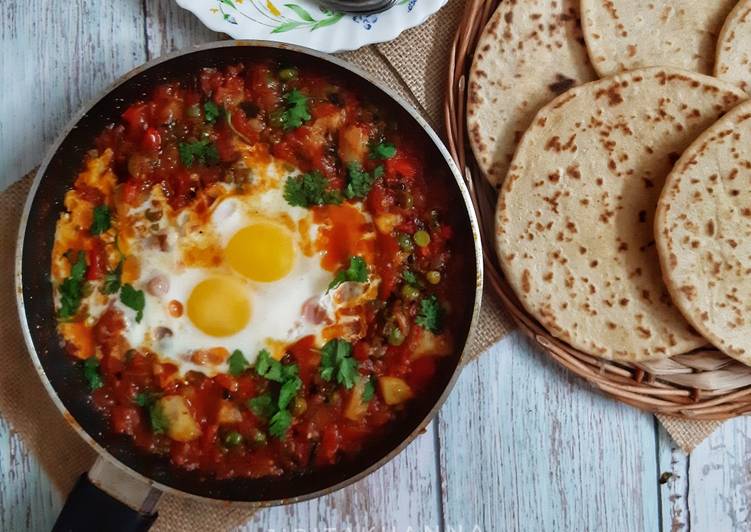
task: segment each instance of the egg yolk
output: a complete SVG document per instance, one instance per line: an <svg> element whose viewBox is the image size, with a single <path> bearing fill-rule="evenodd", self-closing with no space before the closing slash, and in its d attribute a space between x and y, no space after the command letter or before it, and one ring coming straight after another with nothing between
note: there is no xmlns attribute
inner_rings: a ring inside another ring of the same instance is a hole
<svg viewBox="0 0 751 532"><path fill-rule="evenodd" d="M233 335L243 329L250 320L251 312L251 306L242 287L237 281L226 278L217 277L205 279L194 287L187 301L187 314L189 318L198 329L211 336L222 337Z"/></svg>
<svg viewBox="0 0 751 532"><path fill-rule="evenodd" d="M225 250L225 258L232 268L244 276L252 280L262 282L270 282L278 280L286 276L292 268L294 259L294 248L290 233L284 228L272 223L255 223L237 231L228 244Z"/></svg>

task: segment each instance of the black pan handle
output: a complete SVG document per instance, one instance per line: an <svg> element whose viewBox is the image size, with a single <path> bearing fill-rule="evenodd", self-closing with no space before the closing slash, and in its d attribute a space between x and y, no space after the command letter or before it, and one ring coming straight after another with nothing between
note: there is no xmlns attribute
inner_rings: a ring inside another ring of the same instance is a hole
<svg viewBox="0 0 751 532"><path fill-rule="evenodd" d="M134 510L125 504L116 499L90 481L88 476L85 472L78 479L54 525L52 532L145 532L149 530L157 517L157 513L145 513Z"/></svg>
<svg viewBox="0 0 751 532"><path fill-rule="evenodd" d="M100 457L88 473L82 474L68 496L67 500L52 529L53 532L145 532L150 529L158 515L154 509L162 493L148 484L131 476L122 469L116 467L111 463Z"/></svg>

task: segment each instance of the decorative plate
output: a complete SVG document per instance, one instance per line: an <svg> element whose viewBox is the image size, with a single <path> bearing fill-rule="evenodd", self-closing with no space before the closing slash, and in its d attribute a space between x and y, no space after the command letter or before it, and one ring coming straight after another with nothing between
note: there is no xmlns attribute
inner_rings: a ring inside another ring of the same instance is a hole
<svg viewBox="0 0 751 532"><path fill-rule="evenodd" d="M215 31L225 33L236 39L262 39L300 45L326 53L353 50L370 44L384 42L394 39L404 30L419 25L444 5L448 0L397 0L394 6L384 12L370 15L355 15L329 10L312 0L177 0L178 5L194 13L206 26Z"/></svg>

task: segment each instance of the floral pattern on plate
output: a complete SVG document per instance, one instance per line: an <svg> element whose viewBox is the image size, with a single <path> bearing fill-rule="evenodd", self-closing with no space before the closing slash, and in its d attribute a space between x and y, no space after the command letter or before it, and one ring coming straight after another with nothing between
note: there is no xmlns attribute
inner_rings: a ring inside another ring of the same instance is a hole
<svg viewBox="0 0 751 532"><path fill-rule="evenodd" d="M176 0L180 6L192 12L210 29L227 34L236 39L259 39L283 42L304 46L324 52L334 52L352 50L371 44L393 40L404 30L419 25L444 5L448 0L398 0L393 7L382 13L367 15L354 15L330 10L312 0L296 0L292 1L276 0Z"/></svg>

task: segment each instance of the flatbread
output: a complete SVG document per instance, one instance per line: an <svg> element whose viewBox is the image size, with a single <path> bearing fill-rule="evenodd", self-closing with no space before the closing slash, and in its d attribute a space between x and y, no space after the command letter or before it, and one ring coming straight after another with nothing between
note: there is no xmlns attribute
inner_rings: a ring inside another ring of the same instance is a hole
<svg viewBox="0 0 751 532"><path fill-rule="evenodd" d="M478 164L491 184L499 186L505 177L517 143L540 107L571 87L597 78L589 62L583 42L578 14L578 0L524 0L526 1L502 1L481 35L469 77L467 118L470 142Z"/></svg>
<svg viewBox="0 0 751 532"><path fill-rule="evenodd" d="M717 53L714 70L714 75L719 78L735 84L751 95L751 0L741 0L729 14L721 30L716 48Z"/></svg>
<svg viewBox="0 0 751 532"><path fill-rule="evenodd" d="M662 279L653 234L653 215L664 180L681 153L700 133L746 96L740 89L710 77L675 69L654 68L632 71L577 87L556 98L539 112L521 142L499 196L496 225L498 255L505 275L526 309L555 336L592 355L626 362L668 357L692 350L706 343L674 308Z"/></svg>
<svg viewBox="0 0 751 532"><path fill-rule="evenodd" d="M655 226L656 241L665 280L675 303L689 322L718 348L730 356L751 366L751 101L735 108L700 136L686 151L668 177L658 205Z"/></svg>
<svg viewBox="0 0 751 532"><path fill-rule="evenodd" d="M725 19L738 0L581 0L582 21L585 39L593 66L602 77L626 70L652 66L667 66L685 69L704 74L712 74L717 37Z"/></svg>

